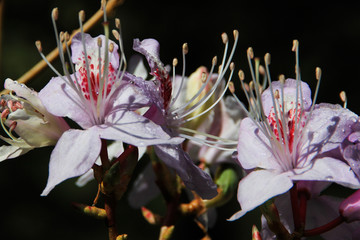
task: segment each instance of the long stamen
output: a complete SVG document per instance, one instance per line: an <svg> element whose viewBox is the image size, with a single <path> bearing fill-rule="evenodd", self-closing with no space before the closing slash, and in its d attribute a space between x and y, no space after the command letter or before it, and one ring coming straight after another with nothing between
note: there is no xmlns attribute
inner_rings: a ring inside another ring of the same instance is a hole
<svg viewBox="0 0 360 240"><path fill-rule="evenodd" d="M182 52L183 64L181 80L180 85L177 92L175 96L172 100L170 105L170 109L171 108L178 98L182 90L183 84L185 80L185 70L186 62L185 57L188 52L188 44L186 43L184 43L182 47Z"/></svg>
<svg viewBox="0 0 360 240"><path fill-rule="evenodd" d="M212 60L212 66L209 74L206 80L202 85L196 94L188 101L180 107L176 109L175 109L171 112L174 114L183 110L191 104L194 100L198 98L198 97L202 92L208 84L209 83L214 70L215 66L217 62L217 57L215 56Z"/></svg>
<svg viewBox="0 0 360 240"><path fill-rule="evenodd" d="M230 81L232 78L234 70L234 64L230 64L230 70L231 72L229 77L227 81L227 83L222 92L218 98L212 105L202 112L198 114L183 121L183 122L187 122L199 117L205 114L214 108L217 104L223 97L229 86Z"/></svg>
<svg viewBox="0 0 360 240"><path fill-rule="evenodd" d="M79 13L79 24L80 26L81 40L83 48L85 65L86 69L87 81L89 90L90 106L95 117L96 115L97 117L97 112L95 108L95 100L93 96L93 92L91 80L90 69L87 51L84 37L83 24L83 23L85 20L85 13L82 9Z"/></svg>
<svg viewBox="0 0 360 240"><path fill-rule="evenodd" d="M236 145L237 143L237 141L235 141L223 138L209 134L202 132L201 132L191 129L183 127L181 127L178 129L185 132L194 133L192 134L197 134L213 139L220 141L222 141L221 145Z"/></svg>
<svg viewBox="0 0 360 240"><path fill-rule="evenodd" d="M215 148L219 149L220 150L236 150L236 145L234 148L230 148L220 147L217 145L223 145L221 144L220 144L216 141L211 141L194 137L189 135L183 134L179 134L179 136L190 140L196 142L200 143L200 144Z"/></svg>
<svg viewBox="0 0 360 240"><path fill-rule="evenodd" d="M235 51L239 35L237 30L234 30L233 34L234 36L234 43L231 52L227 61L225 67L224 66L226 58L226 55L228 47L228 39L227 34L223 33L222 36L223 42L225 45L225 50L222 63L220 69L218 78L215 83L211 90L201 99L184 113L183 113L182 117L184 117L190 114L195 111L198 107L205 103L213 94L223 78L225 73L229 67L230 63L231 65L231 60Z"/></svg>

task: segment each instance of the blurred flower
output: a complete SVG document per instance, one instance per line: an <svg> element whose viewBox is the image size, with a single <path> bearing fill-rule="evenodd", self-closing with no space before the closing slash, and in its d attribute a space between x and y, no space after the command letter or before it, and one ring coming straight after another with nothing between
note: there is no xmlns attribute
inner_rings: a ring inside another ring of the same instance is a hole
<svg viewBox="0 0 360 240"><path fill-rule="evenodd" d="M325 153L338 148L351 131L351 127L358 118L356 114L338 105L324 104L315 104L312 100L309 86L300 80L299 67L297 62L297 80L290 79L271 82L270 75L267 69L269 87L261 95L257 80L254 80L253 88L256 92L258 98L251 101L250 106L255 114L251 117L246 118L240 123L238 149L238 160L240 164L249 174L240 181L238 188L238 200L242 209L232 216L231 220L237 219L266 201L289 190L293 185L293 181L305 180L334 182L348 187L359 188L360 184L353 172L349 171L349 165L342 161L337 156ZM265 58L266 70L270 62L270 56L266 54ZM317 69L317 79L320 80L320 69ZM316 91L314 99L316 99Z"/></svg>
<svg viewBox="0 0 360 240"><path fill-rule="evenodd" d="M52 153L49 166L49 177L47 185L42 195L46 195L59 183L66 179L84 174L92 167L99 155L101 147L101 139L120 141L137 146L144 146L163 143L178 144L182 142L182 138L172 138L155 123L135 112L139 108L149 105L149 101L143 93L143 90L135 83L140 80L125 71L124 55L121 47L121 61L119 58L118 45L103 34L93 39L90 35L81 32L73 37L71 48L72 54L70 68L75 72L70 75L62 48L62 40L67 39L61 33L58 42L58 47L63 66L65 76L62 76L50 65L59 76L54 78L40 91L39 96L48 111L57 116L68 117L78 124L83 130L77 129L71 129L62 135ZM122 47L121 39L119 39L120 46ZM109 28L105 23L105 29ZM53 13L53 18L57 15Z"/></svg>
<svg viewBox="0 0 360 240"><path fill-rule="evenodd" d="M164 130L172 136L178 136L193 140L199 140L200 143L214 146L217 140L210 140L193 138L194 130L184 127L186 125L194 127L199 125L201 120L191 125L189 122L202 116L206 116L221 99L226 91L227 86L222 88L217 99L213 95L222 81L227 70L230 66L231 71L229 79L230 81L233 71L233 67L230 63L236 44L238 37L237 31L234 32L235 42L229 58L225 63L226 57L225 55L218 75L214 80L213 75L213 71L216 64L216 58L213 59L213 66L208 75L203 67L189 78L185 78L185 56L188 51L187 43L183 45L183 57L184 63L182 77L175 77L175 66L178 64L176 58L173 63L173 77L169 76L169 71L160 60L159 52L160 48L159 43L153 39L146 39L142 41L134 39L134 49L145 56L151 69L151 73L156 79L144 82L149 85L157 86L156 90L148 93L154 105L143 115L162 126ZM189 189L193 190L203 198L212 198L217 195L216 186L209 175L196 166L189 156L183 149L181 145L160 144L153 146L158 157L167 165L175 170ZM185 81L192 81L194 84L193 88L189 88L186 92L182 92ZM190 100L181 103L180 99L187 99L180 93L190 94ZM223 33L223 40L227 50L228 44L227 35ZM200 78L196 77L200 75Z"/></svg>
<svg viewBox="0 0 360 240"><path fill-rule="evenodd" d="M2 145L0 148L0 161L17 157L35 148L55 145L63 133L69 129L69 127L65 121L61 118L54 116L47 111L41 102L37 93L26 86L8 78L5 81L5 89L12 91L10 94L2 95L0 108L1 112L1 124L4 130L9 137L0 136L1 139L11 145ZM17 93L14 96L12 92ZM17 136L14 135L15 132Z"/></svg>

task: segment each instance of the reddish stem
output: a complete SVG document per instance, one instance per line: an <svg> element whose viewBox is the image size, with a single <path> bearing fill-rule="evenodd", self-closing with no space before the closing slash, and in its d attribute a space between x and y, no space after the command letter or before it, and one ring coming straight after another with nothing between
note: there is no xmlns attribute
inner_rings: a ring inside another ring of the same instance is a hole
<svg viewBox="0 0 360 240"><path fill-rule="evenodd" d="M116 210L116 201L113 195L113 194L109 196L105 195L104 197L105 207L104 206L107 216L107 223L109 238L109 240L116 240L116 239L118 235L116 224L116 219L115 217L116 213L115 208Z"/></svg>
<svg viewBox="0 0 360 240"><path fill-rule="evenodd" d="M104 170L108 170L110 167L110 163L108 155L107 147L107 143L105 139L101 139L101 144L100 157L102 164L102 166Z"/></svg>
<svg viewBox="0 0 360 240"><path fill-rule="evenodd" d="M300 215L299 203L298 198L298 193L297 188L295 183L294 185L290 190L290 194L292 209L294 225L295 231L300 230L301 226Z"/></svg>
<svg viewBox="0 0 360 240"><path fill-rule="evenodd" d="M305 230L303 236L307 237L319 235L333 229L334 228L338 226L345 221L344 220L341 216L339 216L330 222L324 225L313 229L307 230Z"/></svg>
<svg viewBox="0 0 360 240"><path fill-rule="evenodd" d="M300 223L303 230L305 228L306 220L307 201L309 198L309 196L307 192L305 191L300 191L298 192L299 200L299 209L300 207L299 213L299 215Z"/></svg>

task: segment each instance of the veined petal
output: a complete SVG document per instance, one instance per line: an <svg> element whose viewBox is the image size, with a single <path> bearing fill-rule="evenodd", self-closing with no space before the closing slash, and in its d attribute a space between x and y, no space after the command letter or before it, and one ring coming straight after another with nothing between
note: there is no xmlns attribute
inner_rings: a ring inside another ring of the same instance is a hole
<svg viewBox="0 0 360 240"><path fill-rule="evenodd" d="M132 145L140 147L158 144L170 143L171 144L177 144L181 143L185 139L178 137L172 137L161 128L161 127L150 120L134 112L130 111L118 111L113 114L109 115L103 125L93 126L99 131L101 138L112 140L120 140Z"/></svg>
<svg viewBox="0 0 360 240"><path fill-rule="evenodd" d="M84 33L83 35L88 57L89 56L93 56L89 59L90 63L89 65L94 64L92 65L97 66L99 62L98 49L99 49L98 42L98 38L100 38L103 46L105 43L105 35L100 35L96 37L92 38L90 34ZM84 53L82 41L82 33L77 33L72 39L71 49L72 53L72 62L77 65L83 65L82 59ZM115 70L119 67L119 62L118 45L110 39L108 44L113 44L114 48L109 54L109 62ZM101 52L102 66L104 66L105 47L101 47Z"/></svg>
<svg viewBox="0 0 360 240"><path fill-rule="evenodd" d="M56 116L68 117L73 120L77 123L83 128L90 128L93 124L91 116L88 112L88 108L91 106L84 106L80 96L76 93L74 89L69 86L64 80L59 77L56 77L51 79L47 85L39 92L39 97L46 108L49 112Z"/></svg>
<svg viewBox="0 0 360 240"><path fill-rule="evenodd" d="M252 169L257 167L267 169L280 169L280 166L276 163L275 158L272 152L269 140L259 129L253 121L253 120L248 117L241 121L240 125L239 134L238 149L237 147L238 155L238 159L241 165L245 169Z"/></svg>
<svg viewBox="0 0 360 240"><path fill-rule="evenodd" d="M346 187L353 188L360 188L360 182L359 180L351 169L349 165L342 161L329 157L325 157L323 158L317 159L309 166L305 168L301 169L294 169L292 172L288 172L289 176L292 180L304 180L311 181L309 180L318 181L328 181L337 183Z"/></svg>
<svg viewBox="0 0 360 240"><path fill-rule="evenodd" d="M283 85L280 81L276 81L272 82L272 88L274 92L277 90L279 91L280 97L282 96L282 87L284 93L285 99L284 97L285 102L293 102L294 105L296 101L296 91L299 91L297 85L301 86L302 93L303 107L305 110L309 109L312 103L311 95L311 91L307 83L306 83L302 81L297 82L297 80L291 79L286 79L286 80ZM265 115L268 116L272 107L274 106L271 94L270 88L267 88L263 93L261 96L262 102L263 107ZM298 92L299 103L300 105L300 92ZM282 97L280 101L281 104L282 100Z"/></svg>
<svg viewBox="0 0 360 240"><path fill-rule="evenodd" d="M243 215L259 206L268 200L289 190L293 185L292 181L283 173L279 174L278 172L265 170L257 170L252 172L244 178L239 182L238 191L238 200L241 206L241 210L234 214L229 220L235 220L243 216Z"/></svg>
<svg viewBox="0 0 360 240"><path fill-rule="evenodd" d="M59 140L51 155L49 166L49 176L46 188L44 190L41 195L46 196L56 185L69 178L80 176L89 170L93 165L99 155L101 146L101 142L98 131L94 127L87 130L76 130L72 129L64 133Z"/></svg>
<svg viewBox="0 0 360 240"><path fill-rule="evenodd" d="M315 106L310 119L306 127L306 133L303 135L307 138L304 140L304 144L301 153L302 157L306 155L308 160L312 159L311 155L320 154L334 149L339 147L345 138L351 133L352 129L352 125L357 121L358 117L356 114L347 109L343 108L339 105L336 105L323 103ZM302 164L305 165L309 162Z"/></svg>
<svg viewBox="0 0 360 240"><path fill-rule="evenodd" d="M155 145L154 148L157 155L167 166L173 168L177 173L183 181L186 186L190 189L195 191L199 196L205 199L211 199L217 195L217 189L216 185L212 180L210 176L193 163L188 154L183 151L180 145L161 144L163 145Z"/></svg>
<svg viewBox="0 0 360 240"><path fill-rule="evenodd" d="M133 49L138 52L144 55L146 58L151 69L151 71L154 71L161 62L160 61L160 45L157 40L153 39L145 39L141 41L138 39L134 39L133 45Z"/></svg>

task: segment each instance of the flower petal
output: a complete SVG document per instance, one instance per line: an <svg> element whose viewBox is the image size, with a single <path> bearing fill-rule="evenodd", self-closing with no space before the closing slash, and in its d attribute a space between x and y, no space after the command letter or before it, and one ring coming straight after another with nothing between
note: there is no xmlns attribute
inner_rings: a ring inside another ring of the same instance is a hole
<svg viewBox="0 0 360 240"><path fill-rule="evenodd" d="M244 169L262 168L269 169L279 169L281 168L277 163L269 145L270 144L268 138L261 132L252 119L248 117L242 120L240 124L239 134L238 149L237 147L238 154L238 158L239 162Z"/></svg>
<svg viewBox="0 0 360 240"><path fill-rule="evenodd" d="M262 170L257 170L252 172L244 178L239 182L238 191L238 200L241 206L241 210L234 214L229 220L235 220L241 217L250 211L254 209L262 204L266 201L289 190L293 185L291 179L287 177L284 173L280 174L274 171Z"/></svg>
<svg viewBox="0 0 360 240"><path fill-rule="evenodd" d="M77 123L83 128L88 128L93 125L91 115L89 115L89 110L87 110L87 106L85 106L79 96L72 87L69 86L61 77L56 77L51 79L47 85L39 92L39 97L46 108L49 112L56 116L68 117L73 120Z"/></svg>
<svg viewBox="0 0 360 240"><path fill-rule="evenodd" d="M19 156L24 154L33 149L34 148L23 148L16 146L11 146L13 145L8 146L6 145L2 145L4 146L0 146L0 162L4 161L5 160L15 158Z"/></svg>
<svg viewBox="0 0 360 240"><path fill-rule="evenodd" d="M101 146L101 141L99 137L99 133L93 128L86 130L76 130L72 129L64 133L61 138L60 138L51 155L49 166L49 176L46 188L44 190L41 195L46 196L56 185L69 178L80 176L89 170L93 165L99 155Z"/></svg>
<svg viewBox="0 0 360 240"><path fill-rule="evenodd" d="M282 95L282 88L284 93L285 98L284 100L287 101L295 103L296 101L296 93L300 87L300 83L301 85L302 94L303 102L303 107L306 111L311 106L312 102L311 95L311 91L307 83L303 82L304 81L299 81L292 79L286 79L285 83L283 85L280 81L276 81L272 82L272 88L274 93L277 89L278 90L280 94L280 98ZM268 88L262 93L261 98L264 112L266 116L268 116L272 107L273 107L273 100L271 94L270 88ZM282 100L278 100L281 102ZM299 85L298 87L296 86Z"/></svg>
<svg viewBox="0 0 360 240"><path fill-rule="evenodd" d="M109 144L107 151L109 160L111 160L120 156L120 155L124 150L122 141L116 141ZM93 169L91 169L78 178L75 184L79 187L83 187L84 186L90 181L94 179ZM95 162L96 163L99 165L101 165L101 161L100 157L98 157Z"/></svg>
<svg viewBox="0 0 360 240"><path fill-rule="evenodd" d="M306 136L308 137L306 145L313 149L315 149L317 154L332 150L340 146L344 139L351 133L352 125L357 121L358 117L356 114L347 109L343 108L339 105L336 105L323 103L316 105L312 113L311 118L308 123L306 127Z"/></svg>
<svg viewBox="0 0 360 240"><path fill-rule="evenodd" d="M149 145L169 143L172 144L177 144L181 143L185 139L178 137L172 137L168 134L158 125L146 118L134 112L130 111L118 111L106 118L106 123L98 126L93 126L99 130L101 138L112 140L120 140L132 145L140 147Z"/></svg>
<svg viewBox="0 0 360 240"><path fill-rule="evenodd" d="M303 180L310 181L308 180L319 181L328 181L337 183L350 188L360 188L360 182L359 180L351 169L349 165L342 161L329 157L323 157L325 158L316 159L311 166L301 169L295 169L291 172L289 172L289 177L293 180Z"/></svg>
<svg viewBox="0 0 360 240"><path fill-rule="evenodd" d="M155 145L154 148L157 155L167 166L173 168L177 173L183 181L186 186L190 189L195 191L199 196L205 199L211 199L217 195L217 189L216 185L212 180L210 176L193 163L188 154L184 152L180 145L162 144L164 145Z"/></svg>
<svg viewBox="0 0 360 240"><path fill-rule="evenodd" d="M152 71L156 70L157 66L162 64L160 61L160 45L158 41L154 39L145 39L141 41L138 39L134 39L133 45L133 49L138 52L144 55L145 56Z"/></svg>

